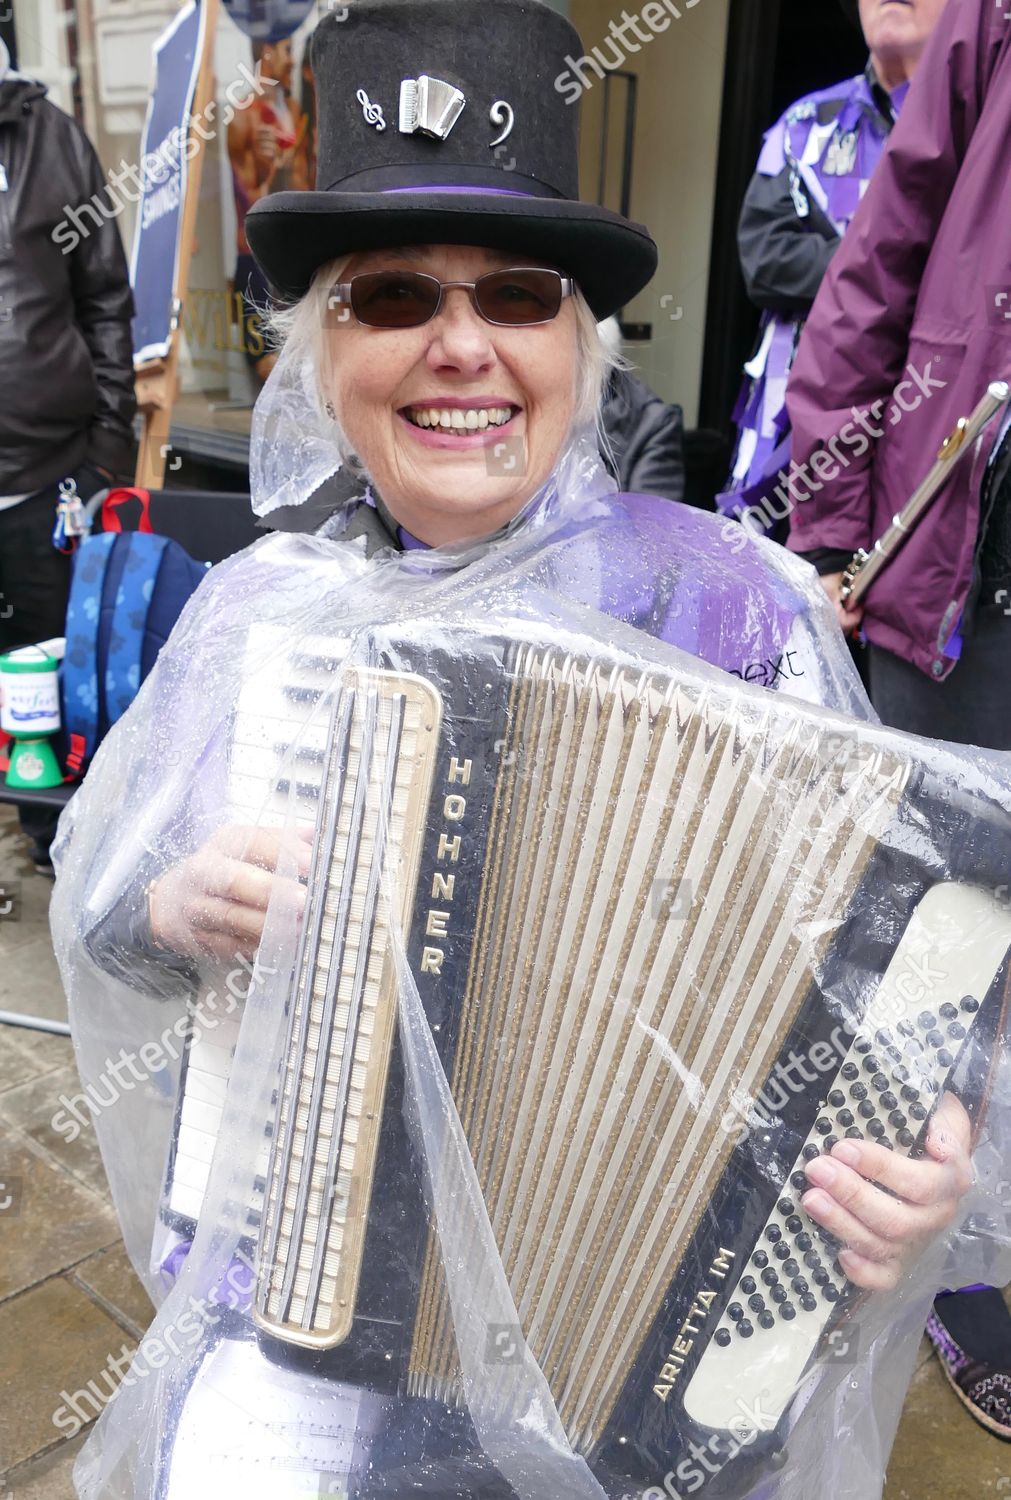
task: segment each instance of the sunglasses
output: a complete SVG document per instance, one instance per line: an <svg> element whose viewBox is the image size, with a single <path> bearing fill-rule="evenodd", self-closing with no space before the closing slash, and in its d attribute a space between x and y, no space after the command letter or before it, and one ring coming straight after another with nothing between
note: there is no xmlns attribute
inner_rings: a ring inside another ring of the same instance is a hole
<svg viewBox="0 0 1011 1500"><path fill-rule="evenodd" d="M532 326L549 322L558 314L563 298L573 295L574 281L550 269L514 268L485 274L474 282L455 281L441 282L435 277L419 272L384 271L357 275L348 282L336 284L331 290L327 306L349 305L359 323L372 328L393 329L422 326L438 314L448 288L466 288L477 313L490 324L507 327Z"/></svg>

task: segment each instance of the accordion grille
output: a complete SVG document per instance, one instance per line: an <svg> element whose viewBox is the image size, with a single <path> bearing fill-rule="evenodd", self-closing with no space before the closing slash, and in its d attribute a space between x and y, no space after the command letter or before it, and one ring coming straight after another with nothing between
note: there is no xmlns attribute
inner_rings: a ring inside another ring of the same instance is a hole
<svg viewBox="0 0 1011 1500"><path fill-rule="evenodd" d="M598 1441L733 1146L727 1114L758 1094L812 985L815 967L902 797L909 762L876 748L855 756L855 739L815 728L775 698L727 706L725 694L527 651L517 665L509 734L495 797L451 1084L525 1339L548 1383L571 1443L585 1453ZM452 1401L462 1389L441 1255L432 1232L427 1252L411 1353L409 1387L414 1394Z"/></svg>
<svg viewBox="0 0 1011 1500"><path fill-rule="evenodd" d="M441 705L431 687L420 679L390 674L348 674L336 700L328 738L332 750L319 794L319 813L275 1115L259 1244L257 1322L277 1334L308 1345L330 1345L346 1337L352 1321L396 1007L396 980L389 944L388 890L400 897L399 923L408 921L432 776Z"/></svg>

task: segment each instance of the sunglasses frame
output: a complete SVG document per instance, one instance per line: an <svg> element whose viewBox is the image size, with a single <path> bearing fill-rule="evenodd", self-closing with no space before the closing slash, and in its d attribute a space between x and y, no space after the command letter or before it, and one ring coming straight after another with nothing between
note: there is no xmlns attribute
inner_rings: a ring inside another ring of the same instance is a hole
<svg viewBox="0 0 1011 1500"><path fill-rule="evenodd" d="M472 307L483 320L495 327L518 328L542 326L554 320L561 310L561 302L575 293L575 281L547 267L515 266L485 273L475 281L442 281L428 273L413 271L366 272L354 277L350 281L335 283L330 292L331 306L334 299L349 307L361 326L390 330L423 327L438 315L442 308L446 291L452 289L466 289L469 293ZM439 288L438 300L431 314L418 323L398 324L378 324L363 322L353 304L353 290L355 282L374 275L418 276ZM503 322L487 317L478 304L476 288L484 281L491 277L507 276L522 271L550 275L557 278L561 288L558 310L549 317L517 323Z"/></svg>

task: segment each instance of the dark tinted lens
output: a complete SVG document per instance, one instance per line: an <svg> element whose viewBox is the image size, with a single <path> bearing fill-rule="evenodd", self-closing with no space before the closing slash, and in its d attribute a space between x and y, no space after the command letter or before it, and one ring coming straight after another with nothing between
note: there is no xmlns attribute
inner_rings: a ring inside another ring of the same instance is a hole
<svg viewBox="0 0 1011 1500"><path fill-rule="evenodd" d="M548 321L558 313L561 301L561 277L551 270L521 269L492 273L481 277L476 284L476 295L481 312L489 321L504 325L519 325Z"/></svg>
<svg viewBox="0 0 1011 1500"><path fill-rule="evenodd" d="M361 323L374 327L391 328L416 326L428 320L433 314L438 303L440 292L439 283L433 278L414 272L381 272L355 276L351 283L351 303L356 316Z"/></svg>

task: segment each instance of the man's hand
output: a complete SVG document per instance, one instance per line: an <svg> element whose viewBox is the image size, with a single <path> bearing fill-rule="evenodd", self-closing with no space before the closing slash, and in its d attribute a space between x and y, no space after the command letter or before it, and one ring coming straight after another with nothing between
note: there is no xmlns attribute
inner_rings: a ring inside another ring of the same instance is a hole
<svg viewBox="0 0 1011 1500"><path fill-rule="evenodd" d="M194 855L170 868L150 885L148 908L151 931L155 944L178 953L209 956L225 961L240 955L253 959L262 937L268 903L275 892L289 905L294 920L300 920L306 897L305 881L310 870L312 827L301 828L294 837L280 830L267 830L241 825L227 825L218 830ZM294 864L300 878L295 880L274 874L283 854Z"/></svg>
<svg viewBox="0 0 1011 1500"><path fill-rule="evenodd" d="M859 604L849 608L841 603L840 595L843 573L839 572L820 576L820 581L836 611L837 618L844 634L850 635L858 628L863 616L863 608Z"/></svg>
<svg viewBox="0 0 1011 1500"><path fill-rule="evenodd" d="M805 1212L843 1243L838 1259L849 1280L868 1290L892 1290L922 1247L951 1224L973 1178L970 1156L971 1125L964 1107L952 1094L946 1093L929 1126L924 1159L912 1160L876 1143L848 1139L837 1143L830 1153L809 1162L805 1169L812 1188L800 1199Z"/></svg>

